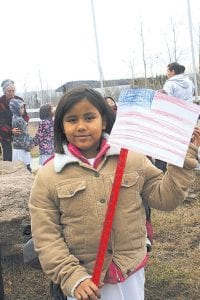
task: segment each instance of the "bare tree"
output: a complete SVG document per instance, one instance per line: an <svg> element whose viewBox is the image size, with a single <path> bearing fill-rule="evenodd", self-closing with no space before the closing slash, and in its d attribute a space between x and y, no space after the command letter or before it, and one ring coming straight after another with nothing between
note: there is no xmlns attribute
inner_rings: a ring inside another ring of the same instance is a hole
<svg viewBox="0 0 200 300"><path fill-rule="evenodd" d="M135 55L133 51L133 58L127 61L126 60L122 60L126 65L126 67L127 65L129 69L130 67L131 75L130 79L131 78L132 80L132 82L131 86L134 87L135 83L135 74L134 70L135 66L135 62L134 55Z"/></svg>
<svg viewBox="0 0 200 300"><path fill-rule="evenodd" d="M181 26L181 22L180 24L175 23L172 17L170 17L170 22L169 20L171 30L170 39L169 37L167 41L166 39L166 45L169 61L170 62L174 61L177 62L181 57L184 53L185 52L183 48L182 47L178 47L179 33L179 25Z"/></svg>
<svg viewBox="0 0 200 300"><path fill-rule="evenodd" d="M129 61L129 64L131 71L132 85L134 88L135 82L134 67L135 64L134 57L133 59Z"/></svg>
<svg viewBox="0 0 200 300"><path fill-rule="evenodd" d="M142 55L143 59L144 73L145 83L145 87L147 87L147 69L146 65L145 50L144 38L143 29L143 24L141 20L141 25L140 30L141 28L140 32L142 44Z"/></svg>
<svg viewBox="0 0 200 300"><path fill-rule="evenodd" d="M170 19L171 26L173 37L173 42L174 48L173 46L174 50L174 61L177 62L177 41L176 30L175 26L176 27L174 22L173 21L172 16Z"/></svg>
<svg viewBox="0 0 200 300"><path fill-rule="evenodd" d="M41 74L40 70L39 68L38 73L40 85L41 94L42 102L43 104L43 99L44 95L43 90L43 86Z"/></svg>
<svg viewBox="0 0 200 300"><path fill-rule="evenodd" d="M197 77L198 81L198 86L200 86L200 25L199 25L198 40L198 57L199 59L198 64L199 62L198 75ZM198 91L198 96L199 94L199 89Z"/></svg>

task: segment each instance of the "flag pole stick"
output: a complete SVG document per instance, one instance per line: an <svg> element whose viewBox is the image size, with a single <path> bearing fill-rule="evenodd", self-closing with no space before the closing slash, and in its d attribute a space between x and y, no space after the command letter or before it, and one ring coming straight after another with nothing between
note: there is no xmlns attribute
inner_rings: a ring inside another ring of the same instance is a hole
<svg viewBox="0 0 200 300"><path fill-rule="evenodd" d="M97 254L94 268L92 278L93 281L98 287L99 283L101 274L103 266L106 250L107 251L108 244L112 227L113 220L116 207L122 179L126 162L128 151L127 149L122 148L120 152L118 160L113 184L109 202L104 222L103 230L102 231Z"/></svg>

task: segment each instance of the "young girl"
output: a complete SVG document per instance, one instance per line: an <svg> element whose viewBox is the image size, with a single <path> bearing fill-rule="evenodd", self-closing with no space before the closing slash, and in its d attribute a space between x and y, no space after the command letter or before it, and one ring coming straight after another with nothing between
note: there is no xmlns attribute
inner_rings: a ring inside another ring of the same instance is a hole
<svg viewBox="0 0 200 300"><path fill-rule="evenodd" d="M9 105L11 111L13 115L12 118L12 128L18 128L19 132L21 132L17 135L14 135L13 139L12 160L13 161L20 161L24 162L27 167L27 168L31 173L31 169L30 165L31 161L31 157L30 152L31 146L30 146L32 138L29 136L27 127L28 125L26 121L24 120L23 116L25 111L25 107L24 102L20 99L16 99L14 98L10 100Z"/></svg>
<svg viewBox="0 0 200 300"><path fill-rule="evenodd" d="M104 97L104 98L107 103L111 108L116 115L117 109L117 105L115 100L111 96L108 96Z"/></svg>
<svg viewBox="0 0 200 300"><path fill-rule="evenodd" d="M33 139L33 144L34 146L39 145L39 150L40 154L39 161L39 165L43 165L46 160L50 157L51 157L54 152L53 129L53 107L49 104L45 104L40 107L40 110L39 115L41 120L36 134L34 138Z"/></svg>
<svg viewBox="0 0 200 300"><path fill-rule="evenodd" d="M169 164L168 171L164 174L151 163L146 156L136 152L129 151L122 181L111 234L101 276L101 281L99 287L95 285L91 279L100 238L109 199L118 158L120 150L107 143L108 136L113 125L114 117L112 112L101 95L92 89L82 88L76 88L66 93L61 99L56 109L54 125L55 157L37 172L32 189L29 204L30 209L32 230L35 248L38 253L42 268L51 280L58 285L57 293L60 287L62 296L58 295L57 299L63 299L94 300L101 298L103 300L144 300L144 267L147 261L145 211L142 199L148 202L149 206L161 210L173 210L182 202L193 179L193 169L197 164L197 156L196 137L194 137L193 142L189 147L183 169ZM200 137L200 133L198 131L195 136Z"/></svg>

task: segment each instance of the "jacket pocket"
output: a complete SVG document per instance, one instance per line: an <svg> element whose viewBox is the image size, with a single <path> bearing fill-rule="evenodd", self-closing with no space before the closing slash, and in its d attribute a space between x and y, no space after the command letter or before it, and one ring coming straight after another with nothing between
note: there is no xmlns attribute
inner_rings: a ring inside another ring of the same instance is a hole
<svg viewBox="0 0 200 300"><path fill-rule="evenodd" d="M86 196L86 181L82 180L77 180L71 181L72 180L63 182L56 187L57 191L58 198L60 205L60 221L62 225L63 235L66 243L70 250L71 254L77 255L80 251L80 249L85 249L84 244L85 246L85 222L87 213Z"/></svg>
<svg viewBox="0 0 200 300"><path fill-rule="evenodd" d="M70 217L76 217L80 216L81 217L83 215L85 199L86 199L86 181L82 180L83 181L67 182L69 181L59 184L57 187L57 193L60 204L60 206L61 216Z"/></svg>
<svg viewBox="0 0 200 300"><path fill-rule="evenodd" d="M136 172L131 172L133 173L125 174L123 175L121 185L123 187L128 187L126 188L134 186L137 184L139 178L139 174ZM114 176L111 176L111 181L113 185L114 180Z"/></svg>
<svg viewBox="0 0 200 300"><path fill-rule="evenodd" d="M136 172L129 174L124 174L122 179L121 186L124 187L128 188L136 185L138 181L139 177L138 173Z"/></svg>
<svg viewBox="0 0 200 300"><path fill-rule="evenodd" d="M140 190L139 179L140 176L139 176L138 172L134 171L136 172L127 173L123 175L120 190L119 197L118 206L125 206L124 203L125 200L126 202L126 204L133 208L135 207L139 207L141 204ZM114 176L112 176L111 181L113 185L114 180Z"/></svg>
<svg viewBox="0 0 200 300"><path fill-rule="evenodd" d="M63 183L58 186L57 187L58 197L62 199L63 198L71 198L76 195L79 191L85 190L86 186L86 181L82 181L78 182L68 183Z"/></svg>

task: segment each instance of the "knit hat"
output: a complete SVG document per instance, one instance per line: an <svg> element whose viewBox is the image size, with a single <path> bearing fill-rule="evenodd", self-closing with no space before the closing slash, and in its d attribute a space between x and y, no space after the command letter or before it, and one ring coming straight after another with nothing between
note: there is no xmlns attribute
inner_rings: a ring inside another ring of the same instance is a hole
<svg viewBox="0 0 200 300"><path fill-rule="evenodd" d="M4 94L6 90L10 85L14 85L14 81L10 79L5 79L7 80L2 81L1 86L3 90Z"/></svg>
<svg viewBox="0 0 200 300"><path fill-rule="evenodd" d="M9 105L11 111L13 115L21 116L20 115L20 109L23 105L24 107L24 103L23 101L19 99L14 98L10 100Z"/></svg>

